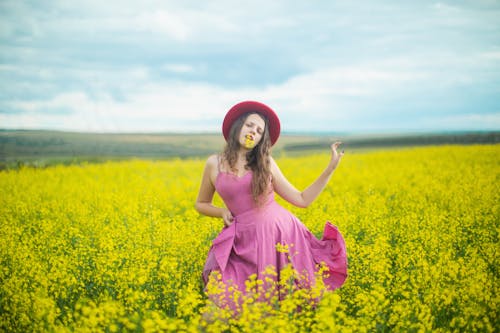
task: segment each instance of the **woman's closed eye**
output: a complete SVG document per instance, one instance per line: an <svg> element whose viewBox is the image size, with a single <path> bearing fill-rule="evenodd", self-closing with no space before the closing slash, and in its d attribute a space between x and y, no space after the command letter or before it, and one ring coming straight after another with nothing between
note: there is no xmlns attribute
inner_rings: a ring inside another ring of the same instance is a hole
<svg viewBox="0 0 500 333"><path fill-rule="evenodd" d="M262 134L263 133L263 129L261 127L257 127L256 131L258 134ZM249 128L255 127L257 126L253 123L246 123L246 126Z"/></svg>

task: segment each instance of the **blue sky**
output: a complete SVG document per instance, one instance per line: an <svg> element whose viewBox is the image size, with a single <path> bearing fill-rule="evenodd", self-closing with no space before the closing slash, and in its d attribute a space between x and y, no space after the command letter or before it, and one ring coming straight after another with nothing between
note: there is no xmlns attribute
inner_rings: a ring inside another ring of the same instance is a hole
<svg viewBox="0 0 500 333"><path fill-rule="evenodd" d="M500 2L483 0L465 1L310 1L255 0L240 2L222 0L208 1L17 1L1 0L0 8L0 128L45 129L100 132L219 131L224 114L234 104L243 100L256 100L266 103L279 114L284 131L379 132L481 130L500 130Z"/></svg>

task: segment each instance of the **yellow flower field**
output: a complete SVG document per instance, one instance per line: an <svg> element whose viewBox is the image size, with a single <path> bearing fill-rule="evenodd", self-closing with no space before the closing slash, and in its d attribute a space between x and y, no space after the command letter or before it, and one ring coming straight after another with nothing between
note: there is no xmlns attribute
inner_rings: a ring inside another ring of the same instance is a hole
<svg viewBox="0 0 500 333"><path fill-rule="evenodd" d="M286 205L319 237L326 219L338 226L346 239L349 261L349 276L345 285L337 291L324 293L320 285L314 290L292 292L282 303L262 303L248 298L239 316L219 309L208 301L201 284L201 272L211 241L222 228L222 220L200 216L193 208L205 160L134 161L52 167L44 169L23 168L19 170L0 172L0 259L0 331L152 332L156 331L253 332L383 332L390 331L413 332L500 332L499 295L500 145L480 146L450 146L398 149L359 153L347 153L328 186L315 203L305 210ZM326 165L329 156L325 154L305 157L281 157L276 160L290 181L301 189L308 185ZM319 303L310 302L322 293Z"/></svg>

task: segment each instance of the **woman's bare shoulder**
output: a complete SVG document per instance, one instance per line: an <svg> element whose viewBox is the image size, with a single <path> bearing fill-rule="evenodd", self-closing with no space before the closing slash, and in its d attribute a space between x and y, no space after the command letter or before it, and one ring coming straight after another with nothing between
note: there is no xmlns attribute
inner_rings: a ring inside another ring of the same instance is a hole
<svg viewBox="0 0 500 333"><path fill-rule="evenodd" d="M207 159L207 163L210 163L217 162L217 161L219 158L219 154L214 154L210 155Z"/></svg>
<svg viewBox="0 0 500 333"><path fill-rule="evenodd" d="M217 169L220 159L220 155L218 154L211 154L207 159L206 163L206 167L211 169L212 170Z"/></svg>
<svg viewBox="0 0 500 333"><path fill-rule="evenodd" d="M279 167L278 165L272 156L269 156L269 158L271 169L272 171L280 168Z"/></svg>

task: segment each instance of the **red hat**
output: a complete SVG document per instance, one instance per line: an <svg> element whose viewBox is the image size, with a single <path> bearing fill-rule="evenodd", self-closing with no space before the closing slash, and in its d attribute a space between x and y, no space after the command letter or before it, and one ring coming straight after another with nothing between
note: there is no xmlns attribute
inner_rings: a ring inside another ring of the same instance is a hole
<svg viewBox="0 0 500 333"><path fill-rule="evenodd" d="M268 121L269 132L270 136L271 144L273 146L278 139L280 134L280 122L278 117L274 111L269 107L265 104L254 101L245 101L237 104L232 107L227 113L224 119L223 123L222 130L224 137L227 141L232 124L242 115L246 113L250 113L255 112L260 114L266 117Z"/></svg>

